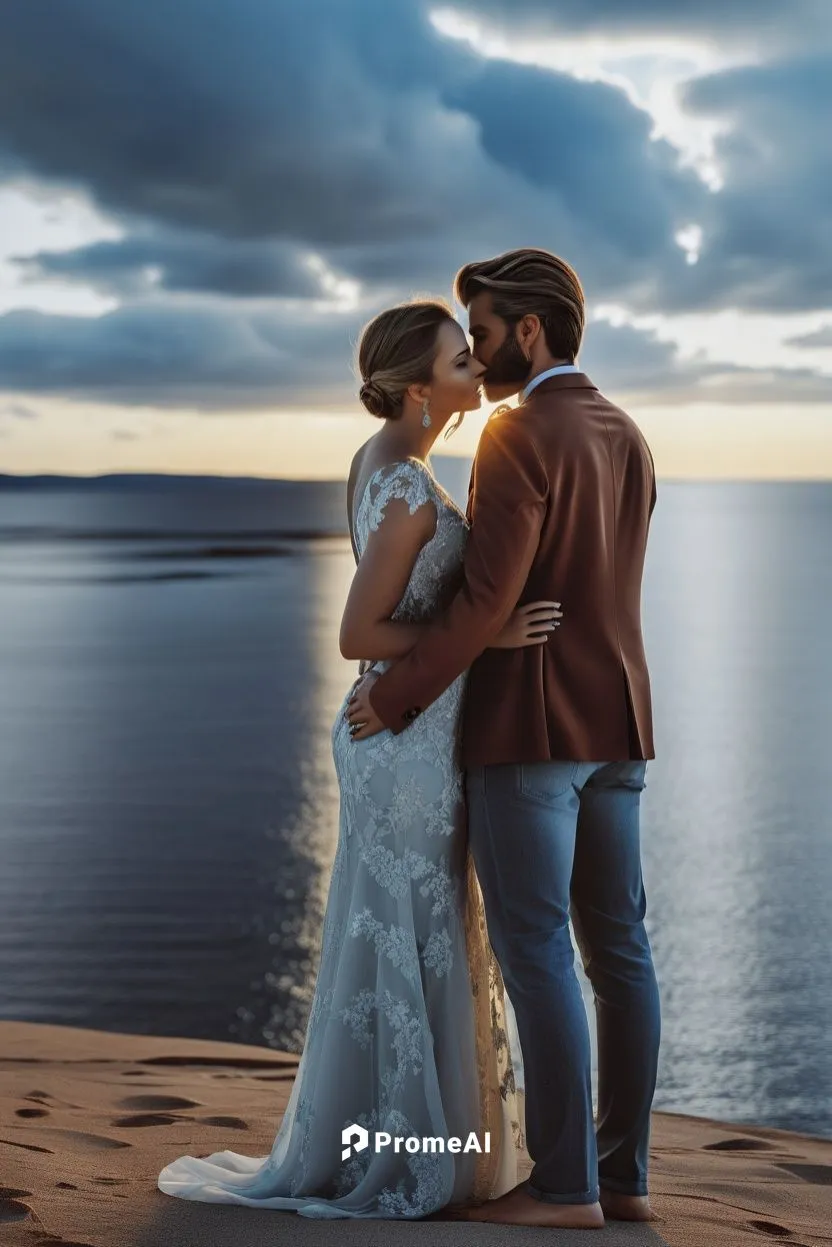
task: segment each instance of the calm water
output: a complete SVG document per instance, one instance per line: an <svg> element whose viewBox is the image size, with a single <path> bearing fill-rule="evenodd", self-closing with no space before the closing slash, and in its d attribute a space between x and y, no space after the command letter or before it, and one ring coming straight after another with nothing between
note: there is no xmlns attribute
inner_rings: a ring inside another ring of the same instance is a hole
<svg viewBox="0 0 832 1247"><path fill-rule="evenodd" d="M337 651L338 626L354 563L346 538L309 536L343 528L343 487L195 483L189 487L0 492L0 1016L137 1032L229 1039L300 1050L317 966L320 927L337 832L338 798L328 739L334 714L356 670ZM658 758L648 764L643 829L649 924L663 997L664 1035L657 1107L806 1130L832 1137L832 821L829 792L832 689L829 610L832 605L832 485L660 482L644 594L645 637L653 684ZM437 473L459 498L464 491L465 467L437 460Z"/></svg>

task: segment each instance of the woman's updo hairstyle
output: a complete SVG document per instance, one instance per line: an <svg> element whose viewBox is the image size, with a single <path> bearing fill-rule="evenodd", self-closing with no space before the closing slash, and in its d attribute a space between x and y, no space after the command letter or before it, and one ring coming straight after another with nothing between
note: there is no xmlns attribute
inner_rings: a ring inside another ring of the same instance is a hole
<svg viewBox="0 0 832 1247"><path fill-rule="evenodd" d="M437 351L437 336L442 323L455 319L451 306L439 300L414 300L383 311L365 326L359 346L358 365L362 381L359 397L366 410L378 418L399 419L402 414L404 395L410 385L431 382Z"/></svg>

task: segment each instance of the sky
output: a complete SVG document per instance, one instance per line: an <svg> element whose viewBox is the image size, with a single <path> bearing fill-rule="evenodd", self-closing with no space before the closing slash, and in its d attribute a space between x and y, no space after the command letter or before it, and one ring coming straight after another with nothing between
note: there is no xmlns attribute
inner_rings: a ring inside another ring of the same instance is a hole
<svg viewBox="0 0 832 1247"><path fill-rule="evenodd" d="M485 0L436 5L423 0L72 0L28 0L0 16L0 471L92 474L110 471L204 472L321 479L345 477L352 454L379 426L357 402L356 350L362 326L382 308L415 295L450 296L459 266L519 246L545 246L574 264L586 289L588 324L579 363L604 393L636 418L651 444L659 477L832 478L832 168L827 137L832 101L832 2L821 0ZM470 456L490 410L486 405L436 450Z"/></svg>

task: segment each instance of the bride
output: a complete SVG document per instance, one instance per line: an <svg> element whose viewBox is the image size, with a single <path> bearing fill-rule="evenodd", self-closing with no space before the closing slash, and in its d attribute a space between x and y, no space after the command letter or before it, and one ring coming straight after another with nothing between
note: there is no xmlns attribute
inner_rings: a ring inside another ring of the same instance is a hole
<svg viewBox="0 0 832 1247"><path fill-rule="evenodd" d="M518 1152L524 1141L507 1033L503 981L488 941L482 899L468 846L458 732L465 679L463 674L405 732L353 740L345 714L352 688L347 693L332 728L332 748L340 789L340 826L322 933L322 951L305 1043L287 1108L268 1156L250 1157L227 1150L202 1158L186 1155L170 1161L157 1178L160 1191L183 1199L295 1211L316 1218L423 1218L449 1205L480 1203L516 1186ZM366 326L359 347L362 404L384 423L353 459L347 490L350 533L357 565L341 624L340 647L345 659L370 655L381 670L414 647L423 625L443 609L459 587L468 522L431 473L427 453L453 414L479 408L482 366L474 359L450 308L441 302L416 301L384 311ZM555 626L556 604L535 602L517 610L492 645L503 648L543 644ZM416 1152L405 1145L425 1139L433 1144ZM352 1145L366 1131L367 1145Z"/></svg>

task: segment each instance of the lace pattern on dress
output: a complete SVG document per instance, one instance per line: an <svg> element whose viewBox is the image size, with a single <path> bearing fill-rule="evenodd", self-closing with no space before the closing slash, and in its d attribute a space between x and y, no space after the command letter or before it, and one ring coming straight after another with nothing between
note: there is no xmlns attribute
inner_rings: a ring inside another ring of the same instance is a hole
<svg viewBox="0 0 832 1247"><path fill-rule="evenodd" d="M449 1203L480 1202L516 1185L518 1150L524 1145L507 1033L503 982L488 940L484 908L467 840L458 733L466 677L463 673L405 732L352 741L344 715L349 690L335 718L331 740L340 793L339 834L323 925L321 957L305 1043L286 1113L266 1160L224 1151L205 1158L181 1157L161 1171L159 1188L184 1198L291 1209L310 1217L423 1217ZM467 531L466 519L420 460L410 459L381 468L369 478L356 510L354 541L359 552L383 521L390 499L404 498L412 512L427 503L436 507L436 531L419 553L393 618L421 623L440 613L460 584ZM340 1132L353 1123L403 1136L491 1135L491 1152L376 1154L370 1146L342 1159Z"/></svg>

